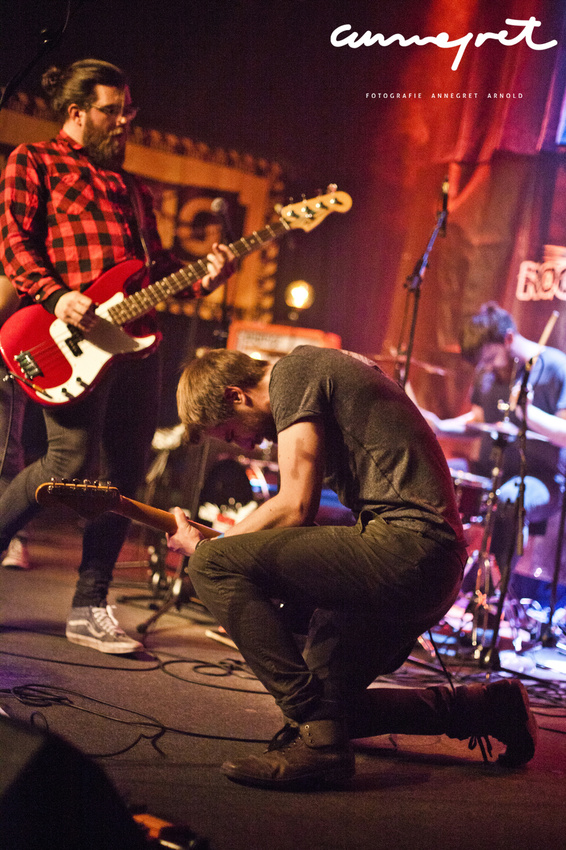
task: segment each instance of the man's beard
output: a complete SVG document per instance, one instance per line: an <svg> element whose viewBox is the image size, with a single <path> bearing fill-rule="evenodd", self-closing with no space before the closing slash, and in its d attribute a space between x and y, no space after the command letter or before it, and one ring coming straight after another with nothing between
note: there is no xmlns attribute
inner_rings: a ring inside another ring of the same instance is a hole
<svg viewBox="0 0 566 850"><path fill-rule="evenodd" d="M252 434L257 446L264 440L272 442L277 442L277 432L274 420L272 414L264 411L256 410L252 411L247 411L241 415L247 431L250 436L250 439Z"/></svg>
<svg viewBox="0 0 566 850"><path fill-rule="evenodd" d="M118 170L123 166L125 155L125 144L126 136L124 130L103 131L94 126L88 115L87 115L83 139L83 146L88 156L94 164L105 169Z"/></svg>

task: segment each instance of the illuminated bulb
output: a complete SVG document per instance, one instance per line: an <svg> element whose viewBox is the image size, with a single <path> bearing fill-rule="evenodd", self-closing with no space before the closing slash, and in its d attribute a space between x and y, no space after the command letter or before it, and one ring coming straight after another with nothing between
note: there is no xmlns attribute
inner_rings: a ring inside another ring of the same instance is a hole
<svg viewBox="0 0 566 850"><path fill-rule="evenodd" d="M285 293L285 303L290 307L294 309L301 310L306 309L311 306L314 300L314 289L308 282L301 280L291 282L286 288Z"/></svg>

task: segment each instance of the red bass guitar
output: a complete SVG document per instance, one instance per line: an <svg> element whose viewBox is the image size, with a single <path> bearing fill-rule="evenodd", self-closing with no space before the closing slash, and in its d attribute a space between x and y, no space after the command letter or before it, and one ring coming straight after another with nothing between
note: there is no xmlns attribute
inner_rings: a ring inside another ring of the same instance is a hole
<svg viewBox="0 0 566 850"><path fill-rule="evenodd" d="M206 261L199 260L153 284L145 285L147 280L145 267L141 260L133 259L119 264L101 275L84 293L97 305L96 312L100 319L93 330L87 335L51 315L39 304L23 308L10 317L0 328L0 351L12 376L16 378L30 397L46 406L62 406L77 400L92 389L115 358L147 355L158 346L160 338L148 316L156 305L181 292L207 274ZM278 221L229 245L235 256L241 258L292 229L312 230L331 212L347 213L353 202L345 192L331 191L324 195L288 205L282 209Z"/></svg>

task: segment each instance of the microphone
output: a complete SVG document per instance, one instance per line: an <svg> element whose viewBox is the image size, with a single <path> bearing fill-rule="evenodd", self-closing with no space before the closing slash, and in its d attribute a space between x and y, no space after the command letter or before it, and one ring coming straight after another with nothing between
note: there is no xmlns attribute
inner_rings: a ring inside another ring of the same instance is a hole
<svg viewBox="0 0 566 850"><path fill-rule="evenodd" d="M448 203L449 183L449 179L447 175L443 180L442 187L442 222L440 230L440 235L444 238L446 235L446 226L448 214Z"/></svg>
<svg viewBox="0 0 566 850"><path fill-rule="evenodd" d="M212 200L211 205L211 210L220 218L222 225L224 239L229 243L231 243L235 241L228 210L228 204L225 199L221 197L217 197Z"/></svg>

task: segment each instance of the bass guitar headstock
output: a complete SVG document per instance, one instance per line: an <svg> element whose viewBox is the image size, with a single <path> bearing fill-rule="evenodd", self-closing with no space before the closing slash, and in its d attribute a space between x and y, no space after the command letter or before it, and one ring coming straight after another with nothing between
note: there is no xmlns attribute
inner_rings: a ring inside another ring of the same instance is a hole
<svg viewBox="0 0 566 850"><path fill-rule="evenodd" d="M308 231L314 228L333 212L346 213L352 207L352 198L346 192L338 191L333 183L328 189L326 194L288 204L280 210L281 220L291 229L298 228Z"/></svg>

